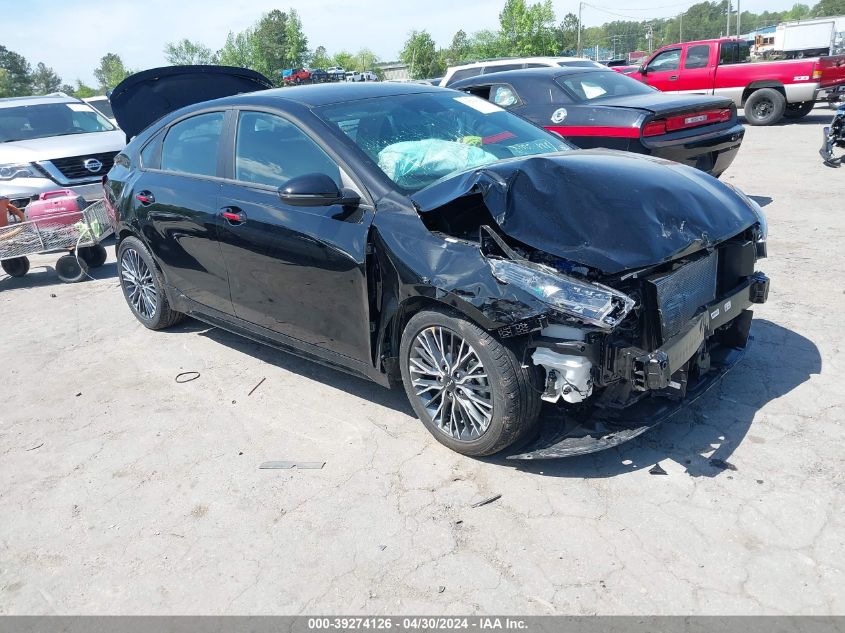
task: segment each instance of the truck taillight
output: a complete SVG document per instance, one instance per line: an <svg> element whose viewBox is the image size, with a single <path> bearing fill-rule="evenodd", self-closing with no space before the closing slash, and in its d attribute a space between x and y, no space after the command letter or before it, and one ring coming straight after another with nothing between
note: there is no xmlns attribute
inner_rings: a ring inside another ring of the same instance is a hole
<svg viewBox="0 0 845 633"><path fill-rule="evenodd" d="M821 69L814 69L812 73L812 77L814 80L817 79L821 79L823 72Z"/></svg>
<svg viewBox="0 0 845 633"><path fill-rule="evenodd" d="M645 124L643 128L643 136L656 136L661 135L666 133L666 122L661 120L657 121L652 121Z"/></svg>

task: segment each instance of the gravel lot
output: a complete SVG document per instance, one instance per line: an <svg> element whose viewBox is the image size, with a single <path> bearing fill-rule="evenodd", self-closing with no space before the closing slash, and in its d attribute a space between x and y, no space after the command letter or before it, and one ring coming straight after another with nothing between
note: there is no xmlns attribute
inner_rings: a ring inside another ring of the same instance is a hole
<svg viewBox="0 0 845 633"><path fill-rule="evenodd" d="M756 309L752 345L745 359L711 392L669 423L627 445L592 456L525 465L461 457L438 444L415 419L404 395L189 321L172 331L151 333L133 319L118 288L113 255L92 282L62 285L51 268L56 256L39 256L23 280L0 276L0 350L5 377L0 421L0 614L262 614L335 613L620 614L845 614L845 476L842 465L845 430L843 335L845 259L844 172L824 168L816 151L832 111L821 107L800 123L749 129L739 157L724 177L764 203L770 225L770 259L760 267L773 279L769 303ZM322 470L258 470L266 460L326 461ZM173 379L181 371L199 371L200 379L179 385ZM481 508L470 505L497 493L502 498ZM713 458L728 461L736 471L712 467ZM657 462L668 476L648 474Z"/></svg>

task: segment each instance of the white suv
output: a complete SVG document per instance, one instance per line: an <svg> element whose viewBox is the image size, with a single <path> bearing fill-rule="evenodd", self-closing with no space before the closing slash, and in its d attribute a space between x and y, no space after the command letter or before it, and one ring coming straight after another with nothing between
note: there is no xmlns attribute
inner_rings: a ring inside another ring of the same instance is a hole
<svg viewBox="0 0 845 633"><path fill-rule="evenodd" d="M581 66L591 68L605 68L601 64L585 58L569 57L527 57L523 58L504 58L485 60L462 65L449 67L439 85L445 87L459 80L495 72L501 72L526 68L565 66Z"/></svg>
<svg viewBox="0 0 845 633"><path fill-rule="evenodd" d="M90 200L102 197L102 178L111 169L115 155L127 144L125 134L89 105L71 96L20 97L0 99L0 194L10 198L14 205L23 208L35 196L47 191L69 188Z"/></svg>

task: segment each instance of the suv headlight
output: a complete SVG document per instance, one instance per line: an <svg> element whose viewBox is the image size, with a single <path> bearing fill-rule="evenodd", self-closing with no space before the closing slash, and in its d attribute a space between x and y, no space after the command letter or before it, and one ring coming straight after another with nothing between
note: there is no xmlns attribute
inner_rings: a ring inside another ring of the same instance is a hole
<svg viewBox="0 0 845 633"><path fill-rule="evenodd" d="M36 175L31 165L27 164L4 164L0 166L0 180L11 180L17 178L34 177Z"/></svg>
<svg viewBox="0 0 845 633"><path fill-rule="evenodd" d="M600 284L585 282L550 271L544 271L540 265L529 266L509 260L490 259L490 263L494 276L501 282L512 284L528 292L553 308L589 324L608 329L615 327L630 311L635 304L634 300L622 293Z"/></svg>

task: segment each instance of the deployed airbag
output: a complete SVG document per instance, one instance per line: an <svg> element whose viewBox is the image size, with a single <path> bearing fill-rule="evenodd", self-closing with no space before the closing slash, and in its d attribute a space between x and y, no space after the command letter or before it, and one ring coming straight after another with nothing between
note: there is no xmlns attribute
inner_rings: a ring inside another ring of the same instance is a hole
<svg viewBox="0 0 845 633"><path fill-rule="evenodd" d="M388 177L401 187L414 188L420 181L427 182L456 171L460 171L487 164L498 160L496 156L472 144L438 139L425 139L421 140L400 142L389 145L378 153L378 164Z"/></svg>

